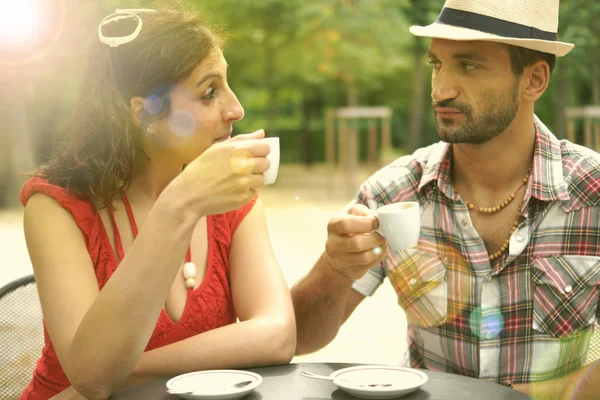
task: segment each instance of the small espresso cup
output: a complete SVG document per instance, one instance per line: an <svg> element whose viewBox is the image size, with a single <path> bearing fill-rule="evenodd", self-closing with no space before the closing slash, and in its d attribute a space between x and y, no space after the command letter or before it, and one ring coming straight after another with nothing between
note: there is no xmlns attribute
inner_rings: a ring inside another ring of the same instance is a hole
<svg viewBox="0 0 600 400"><path fill-rule="evenodd" d="M399 202L386 205L381 207L376 210L376 216L379 222L379 227L376 231L385 238L390 249L396 251L402 251L416 246L418 242L420 233L420 210L418 202Z"/></svg>
<svg viewBox="0 0 600 400"><path fill-rule="evenodd" d="M270 163L270 166L268 170L264 172L265 184L267 185L275 183L277 176L279 167L280 157L279 137L270 137L262 139L262 140L267 142L270 146L270 153L266 156Z"/></svg>

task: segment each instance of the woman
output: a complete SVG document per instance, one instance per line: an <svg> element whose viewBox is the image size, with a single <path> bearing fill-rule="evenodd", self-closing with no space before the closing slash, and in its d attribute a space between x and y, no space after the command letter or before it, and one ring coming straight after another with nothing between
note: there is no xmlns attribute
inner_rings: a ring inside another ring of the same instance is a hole
<svg viewBox="0 0 600 400"><path fill-rule="evenodd" d="M269 146L261 141L264 131L230 138L233 123L243 118L243 109L226 81L227 68L218 34L191 15L171 9L119 11L102 21L82 93L64 142L56 148L54 155L24 187L21 196L25 206L24 229L44 314L46 343L31 382L20 399L75 398L104 399L121 386L202 369L240 368L289 362L295 351L295 324L288 288L274 257L268 237L263 207L256 188L264 184L263 172L267 170Z"/></svg>

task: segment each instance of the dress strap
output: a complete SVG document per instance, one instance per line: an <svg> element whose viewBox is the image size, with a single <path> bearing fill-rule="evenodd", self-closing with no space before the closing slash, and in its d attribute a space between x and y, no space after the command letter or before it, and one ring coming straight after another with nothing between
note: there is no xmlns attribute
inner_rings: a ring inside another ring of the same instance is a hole
<svg viewBox="0 0 600 400"><path fill-rule="evenodd" d="M120 234L114 213L111 207L108 208L109 213L113 227L115 244L120 261L124 260L124 252L121 238ZM134 218L131 206L125 193L122 189L121 191L121 195L132 229L135 238L138 233L137 225Z"/></svg>
<svg viewBox="0 0 600 400"><path fill-rule="evenodd" d="M114 214L114 212L110 206L109 205L108 210L111 220L113 228L115 245L116 245L116 249L119 257L120 262L124 257L124 252L123 250L122 243L120 235Z"/></svg>
<svg viewBox="0 0 600 400"><path fill-rule="evenodd" d="M130 203L125 193L125 191L121 190L121 196L126 209L127 214L132 228L134 239L138 234L138 230Z"/></svg>
<svg viewBox="0 0 600 400"><path fill-rule="evenodd" d="M126 195L125 191L121 190L121 195L132 229L134 238L136 238L138 234L138 229L133 213L130 203ZM115 234L115 240L119 256L122 260L124 256L121 240L118 231L112 210L111 211L111 217L113 221L114 228ZM191 262L191 249L189 246L186 255L186 262Z"/></svg>

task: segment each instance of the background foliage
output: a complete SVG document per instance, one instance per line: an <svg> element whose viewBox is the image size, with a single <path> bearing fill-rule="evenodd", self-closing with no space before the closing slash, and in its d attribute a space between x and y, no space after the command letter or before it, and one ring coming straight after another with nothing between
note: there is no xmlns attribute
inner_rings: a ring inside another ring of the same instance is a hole
<svg viewBox="0 0 600 400"><path fill-rule="evenodd" d="M427 24L433 21L443 4L443 0L191 0L184 6L197 8L207 22L224 27L231 37L225 55L229 64L229 82L247 111L245 119L235 126L236 133L265 128L268 135L282 137L282 162L320 162L324 160L324 116L327 109L349 105L388 106L393 109L392 135L394 147L402 154L438 140L429 105L430 71L423 56L429 41L411 36L407 28L413 24ZM148 7L153 3L143 0L46 0L42 16L46 17L45 34L31 49L13 48L2 57L23 60L28 52L39 53L36 60L8 65L0 62L0 77L5 92L2 97L0 138L22 133L31 136L38 163L47 154L53 135L61 130L79 92L79 81L87 44L96 38L98 22L115 8ZM575 49L566 57L559 60L548 91L538 104L536 112L559 137L565 137L564 109L568 106L600 104L600 22L600 3L586 0L561 1L560 40L577 43ZM19 104L25 108L24 117L15 109Z"/></svg>

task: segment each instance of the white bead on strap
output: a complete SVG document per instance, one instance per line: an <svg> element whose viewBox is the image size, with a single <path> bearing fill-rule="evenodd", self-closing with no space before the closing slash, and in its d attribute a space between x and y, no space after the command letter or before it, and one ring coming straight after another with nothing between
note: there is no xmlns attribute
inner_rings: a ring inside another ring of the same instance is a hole
<svg viewBox="0 0 600 400"><path fill-rule="evenodd" d="M186 262L183 267L183 274L187 288L194 288L195 284L196 271L196 267L194 263L192 262Z"/></svg>

